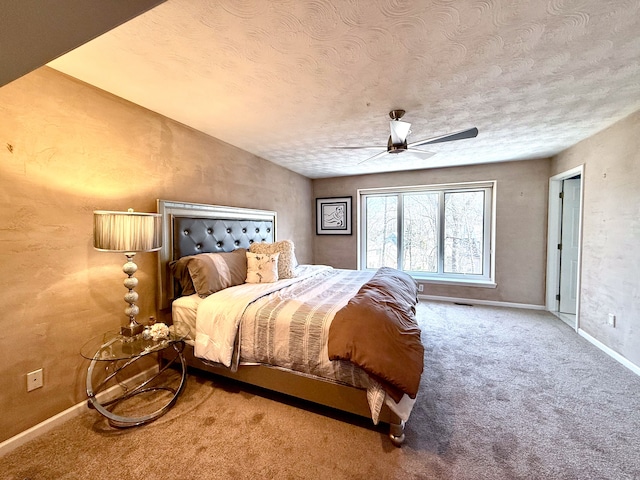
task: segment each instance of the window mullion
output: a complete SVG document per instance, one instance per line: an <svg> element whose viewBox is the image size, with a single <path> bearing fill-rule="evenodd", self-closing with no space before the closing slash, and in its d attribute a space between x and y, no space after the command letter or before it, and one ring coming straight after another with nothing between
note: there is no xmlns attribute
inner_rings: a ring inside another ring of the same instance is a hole
<svg viewBox="0 0 640 480"><path fill-rule="evenodd" d="M359 200L360 208L360 219L359 217L360 227L359 231L360 233L360 243L359 247L360 255L360 260L359 269L365 270L367 263L367 226L368 222L367 215L368 215L367 208L367 195L362 195Z"/></svg>
<svg viewBox="0 0 640 480"><path fill-rule="evenodd" d="M493 248L491 240L491 221L492 217L491 213L492 205L492 191L486 187L484 190L484 222L483 241L484 239L483 249L484 255L483 270L482 274L488 277L488 274L491 270L491 257Z"/></svg>
<svg viewBox="0 0 640 480"><path fill-rule="evenodd" d="M444 270L444 258L445 254L444 250L445 246L445 227L444 223L445 215L445 192L440 190L438 197L438 201L439 203L437 224L438 230L438 274L443 274Z"/></svg>
<svg viewBox="0 0 640 480"><path fill-rule="evenodd" d="M396 235L398 248L397 249L397 268L403 271L404 240L403 236L404 214L404 209L403 204L404 196L401 192L397 197L397 230Z"/></svg>

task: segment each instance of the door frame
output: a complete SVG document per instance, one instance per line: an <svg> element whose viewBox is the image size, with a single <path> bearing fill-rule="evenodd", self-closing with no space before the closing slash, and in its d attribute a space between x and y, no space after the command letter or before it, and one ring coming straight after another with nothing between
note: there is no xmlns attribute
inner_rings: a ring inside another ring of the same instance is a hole
<svg viewBox="0 0 640 480"><path fill-rule="evenodd" d="M584 164L551 177L549 181L548 221L547 240L547 260L546 283L546 310L559 316L559 302L556 298L560 283L560 253L557 247L561 238L561 226L562 220L561 216L562 204L560 197L564 180L580 175L581 182L579 214L579 228L577 293L575 322L572 326L577 333L580 326L580 298L582 254L582 240L584 193Z"/></svg>

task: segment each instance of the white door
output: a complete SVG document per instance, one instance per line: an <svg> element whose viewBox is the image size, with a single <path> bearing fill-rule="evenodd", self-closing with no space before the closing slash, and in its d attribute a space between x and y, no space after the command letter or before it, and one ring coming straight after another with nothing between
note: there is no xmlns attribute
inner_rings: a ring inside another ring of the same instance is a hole
<svg viewBox="0 0 640 480"><path fill-rule="evenodd" d="M562 215L561 220L561 239L559 292L560 296L559 307L559 313L576 314L578 286L579 219L581 182L581 178L571 178L563 181Z"/></svg>

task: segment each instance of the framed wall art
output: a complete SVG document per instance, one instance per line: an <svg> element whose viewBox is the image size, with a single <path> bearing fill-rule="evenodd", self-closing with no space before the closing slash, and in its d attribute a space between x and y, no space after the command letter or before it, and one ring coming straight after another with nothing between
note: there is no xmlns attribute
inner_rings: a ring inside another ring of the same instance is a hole
<svg viewBox="0 0 640 480"><path fill-rule="evenodd" d="M316 198L316 234L333 235L352 235L351 223L352 213L352 196L345 197Z"/></svg>

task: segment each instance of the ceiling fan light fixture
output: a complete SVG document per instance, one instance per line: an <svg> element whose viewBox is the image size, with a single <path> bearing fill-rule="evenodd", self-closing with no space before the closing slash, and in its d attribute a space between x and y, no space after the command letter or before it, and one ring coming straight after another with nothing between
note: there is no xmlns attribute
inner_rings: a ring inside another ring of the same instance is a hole
<svg viewBox="0 0 640 480"><path fill-rule="evenodd" d="M391 120L390 123L390 127L392 143L395 145L406 143L406 139L409 133L410 129L411 123L406 122L398 120Z"/></svg>

